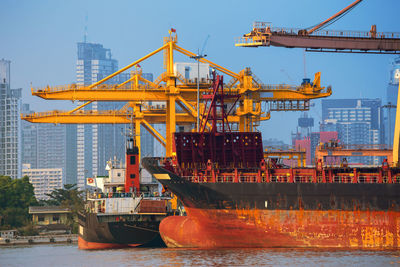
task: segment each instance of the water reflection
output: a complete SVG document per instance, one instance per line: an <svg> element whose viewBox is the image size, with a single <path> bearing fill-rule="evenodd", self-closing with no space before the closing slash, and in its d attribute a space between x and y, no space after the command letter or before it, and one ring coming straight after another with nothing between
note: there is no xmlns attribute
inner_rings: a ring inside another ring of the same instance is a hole
<svg viewBox="0 0 400 267"><path fill-rule="evenodd" d="M90 267L109 266L113 267L120 266L380 266L400 266L400 251L364 251L356 250L352 251L338 250L285 249L220 249L216 250L186 249L172 249L130 248L114 250L84 251L77 249L76 245L37 245L33 246L9 247L0 247L0 266L86 266Z"/></svg>

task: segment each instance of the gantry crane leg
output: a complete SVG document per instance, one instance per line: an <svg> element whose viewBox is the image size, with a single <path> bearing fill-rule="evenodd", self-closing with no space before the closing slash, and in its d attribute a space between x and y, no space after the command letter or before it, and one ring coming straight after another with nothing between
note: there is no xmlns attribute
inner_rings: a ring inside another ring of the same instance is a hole
<svg viewBox="0 0 400 267"><path fill-rule="evenodd" d="M393 141L393 164L394 166L398 166L399 164L399 156L400 146L399 148L400 142L400 107L399 109L400 101L400 78L399 80L399 84L397 100L397 105L395 123L395 127Z"/></svg>
<svg viewBox="0 0 400 267"><path fill-rule="evenodd" d="M175 116L176 112L175 104L176 96L174 95L169 95L169 101L167 101L167 105L166 124L166 155L167 157L171 157L173 148L172 147L173 139L172 141L173 134L176 130L176 120Z"/></svg>
<svg viewBox="0 0 400 267"><path fill-rule="evenodd" d="M168 101L167 99L166 122L166 156L171 158L173 147L173 134L176 130L176 107L177 89L175 86L176 81L174 76L173 55L174 47L175 43L172 40L172 36L170 36L170 42L168 42L167 51L167 65L166 63L167 69L167 73L168 77L167 81Z"/></svg>
<svg viewBox="0 0 400 267"><path fill-rule="evenodd" d="M136 145L138 148L142 148L141 147L141 137L140 139L141 133L141 127L140 127L141 125L140 120L135 120L135 139ZM139 149L138 156L140 161L141 157L141 149Z"/></svg>

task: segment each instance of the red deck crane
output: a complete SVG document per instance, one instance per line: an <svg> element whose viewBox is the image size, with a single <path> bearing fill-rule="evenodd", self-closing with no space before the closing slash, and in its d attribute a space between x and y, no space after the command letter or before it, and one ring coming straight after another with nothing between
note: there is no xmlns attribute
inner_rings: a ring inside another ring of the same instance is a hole
<svg viewBox="0 0 400 267"><path fill-rule="evenodd" d="M354 53L371 53L396 54L400 54L400 33L384 32L376 32L376 25L371 25L371 30L367 32L351 31L344 31L322 30L326 27L330 25L342 17L349 12L363 0L356 0L356 1L324 21L315 26L310 29L304 29L273 27L271 23L265 22L254 22L252 31L237 40L235 46L244 47L275 46L291 48L304 48L310 52L331 52Z"/></svg>

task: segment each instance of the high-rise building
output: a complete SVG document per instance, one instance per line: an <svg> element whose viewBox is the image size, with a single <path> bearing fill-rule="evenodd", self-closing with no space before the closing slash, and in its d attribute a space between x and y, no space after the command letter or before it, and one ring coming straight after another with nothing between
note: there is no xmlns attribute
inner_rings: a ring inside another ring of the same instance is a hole
<svg viewBox="0 0 400 267"><path fill-rule="evenodd" d="M77 127L77 180L78 188L82 189L85 187L86 177L91 177L99 175L107 175L105 168L107 160L115 157L122 160L125 160L125 135L127 131L127 125L107 125L101 124L85 125L79 124ZM104 78L118 70L118 61L112 58L111 50L105 48L100 44L83 42L78 44L78 56L76 73L77 85L90 85ZM127 103L123 102L94 102L84 107L85 110L115 110L120 109ZM153 137L142 128L141 143L141 151L142 155L152 155L152 147ZM122 83L131 77L129 73L122 73L105 82L108 84ZM152 81L153 77L151 73L143 73L142 76L146 79ZM81 101L78 105L82 104Z"/></svg>
<svg viewBox="0 0 400 267"><path fill-rule="evenodd" d="M342 144L360 145L379 144L384 140L383 135L383 115L381 111L381 99L330 99L328 100L322 100L322 114L323 124L328 123L327 127L321 126L325 130L334 130L338 132L338 138ZM354 162L368 164L380 164L378 157L350 157L348 162Z"/></svg>
<svg viewBox="0 0 400 267"><path fill-rule="evenodd" d="M23 164L22 172L23 176L28 176L31 184L33 184L35 197L40 200L45 200L49 198L48 194L57 189L63 189L63 177L64 177L62 168L31 168L31 164Z"/></svg>
<svg viewBox="0 0 400 267"><path fill-rule="evenodd" d="M26 121L21 121L21 158L22 164L30 164L30 167L34 169L37 168L37 158L38 160L37 153L38 148L37 145L37 138L38 130L37 128L38 124L31 123ZM22 104L21 113L26 114L30 114L34 112L30 110L29 104Z"/></svg>
<svg viewBox="0 0 400 267"><path fill-rule="evenodd" d="M297 150L302 149L306 150L306 165L315 165L315 152L320 142L324 143L329 141L333 139L336 140L338 139L338 135L335 129L332 131L326 131L322 128L321 131L317 132L312 131L314 124L314 118L310 117L305 113L298 119L298 125L295 133L292 133L292 145L294 145Z"/></svg>
<svg viewBox="0 0 400 267"><path fill-rule="evenodd" d="M77 125L73 124L69 125L66 125L66 142L65 140L66 146L66 161L65 159L66 164L66 168L65 168L63 173L65 174L65 183L68 184L77 184Z"/></svg>
<svg viewBox="0 0 400 267"><path fill-rule="evenodd" d="M26 121L22 121L21 141L22 145L22 164L29 164L31 169L40 169L59 168L63 170L62 172L63 176L62 179L65 183L72 184L76 183L76 125L35 124ZM29 107L29 104L22 104L22 113L27 114L32 113Z"/></svg>
<svg viewBox="0 0 400 267"><path fill-rule="evenodd" d="M104 48L101 44L97 44L84 42L77 44L77 49L76 81L78 85L89 85L98 81L117 70L117 61L111 57L111 50ZM77 184L79 189L83 189L85 185L85 178L88 176L98 175L98 166L99 162L98 157L98 125L89 125L79 124L77 127ZM98 110L98 102L94 102L83 108L86 110ZM84 104L81 102L76 103L79 105Z"/></svg>
<svg viewBox="0 0 400 267"><path fill-rule="evenodd" d="M20 118L21 92L22 88L16 89L11 89L10 82L10 61L2 59L0 61L0 175L5 175L14 178L22 177L21 176L20 139Z"/></svg>
<svg viewBox="0 0 400 267"><path fill-rule="evenodd" d="M102 46L104 45L84 42L80 42L77 44L78 48L78 56L76 69L76 73L77 83L81 85L89 85L98 81L106 77L118 69L118 61L112 58L111 49L107 49ZM114 83L118 76L106 82L109 83Z"/></svg>
<svg viewBox="0 0 400 267"><path fill-rule="evenodd" d="M385 134L385 144L391 147L393 144L393 137L395 124L396 110L398 90L399 86L400 72L400 57L396 57L392 63L392 67L390 71L390 75L389 82L387 87L386 96L386 101L383 105L385 114L386 114L385 119L385 128L384 126Z"/></svg>

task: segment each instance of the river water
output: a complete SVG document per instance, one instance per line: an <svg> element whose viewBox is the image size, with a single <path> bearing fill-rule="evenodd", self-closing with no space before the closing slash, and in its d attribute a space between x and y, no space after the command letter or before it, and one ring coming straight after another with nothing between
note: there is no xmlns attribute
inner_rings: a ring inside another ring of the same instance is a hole
<svg viewBox="0 0 400 267"><path fill-rule="evenodd" d="M289 249L221 249L215 250L152 248L134 248L111 250L85 251L78 249L76 244L53 244L51 245L44 245L0 247L0 266L80 266L97 267L106 266L110 267L125 266L342 266L400 266L400 251L361 251L355 250L351 251L331 250Z"/></svg>

